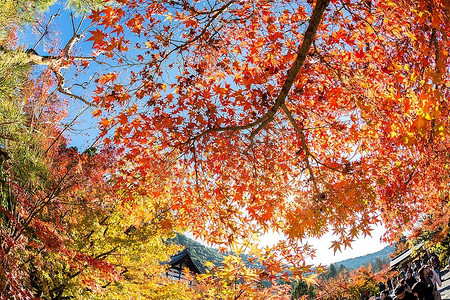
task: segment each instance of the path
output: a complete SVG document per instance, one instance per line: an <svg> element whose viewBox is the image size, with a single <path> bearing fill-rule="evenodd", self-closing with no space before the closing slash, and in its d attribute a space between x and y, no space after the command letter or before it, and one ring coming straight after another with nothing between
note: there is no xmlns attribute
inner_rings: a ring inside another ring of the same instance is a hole
<svg viewBox="0 0 450 300"><path fill-rule="evenodd" d="M448 270L442 272L441 277L442 281L442 285L439 290L441 294L442 299L445 300L450 300L450 271Z"/></svg>

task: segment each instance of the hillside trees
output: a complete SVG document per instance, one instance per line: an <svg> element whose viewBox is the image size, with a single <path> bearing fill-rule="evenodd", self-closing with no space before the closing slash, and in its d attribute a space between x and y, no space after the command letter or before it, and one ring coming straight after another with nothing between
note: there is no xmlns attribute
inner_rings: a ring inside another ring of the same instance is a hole
<svg viewBox="0 0 450 300"><path fill-rule="evenodd" d="M41 0L32 2L28 0L5 0L0 3L0 24L2 24L2 28L0 30L0 40L3 44L13 37L9 33L13 31L18 28L17 27L30 22L34 21L37 14L46 10L54 1L52 0Z"/></svg>
<svg viewBox="0 0 450 300"><path fill-rule="evenodd" d="M218 250L214 248L210 248L183 235L177 234L172 241L187 248L193 260L196 264L200 271L203 273L206 271L205 266L206 262L210 262L217 266L222 262L223 258L223 254L218 251Z"/></svg>
<svg viewBox="0 0 450 300"><path fill-rule="evenodd" d="M2 180L1 227L1 245L2 267L0 272L2 297L15 295L30 296L34 288L37 297L42 293L36 280L40 272L46 272L47 267L51 272L45 277L54 282L43 282L46 289L56 285L54 276L61 276L61 270L57 271L59 267L53 260L59 258L62 265L66 258L81 263L69 249L75 246L64 245L70 240L69 235L71 223L75 219L70 219L70 212L76 211L73 207L83 207L86 201L83 197L97 193L109 164L107 153L90 156L88 152L81 154L74 149L66 148L66 139L60 136L59 122L64 115L63 102L58 101L55 94L50 92L51 80L45 71L38 79L28 78L20 89L2 99L1 105L2 131L1 137L3 158L1 169Z"/></svg>
<svg viewBox="0 0 450 300"><path fill-rule="evenodd" d="M330 264L327 276L325 277L329 278L333 278L337 276L338 274L338 273L334 264Z"/></svg>
<svg viewBox="0 0 450 300"><path fill-rule="evenodd" d="M297 280L293 285L291 295L291 299L312 299L316 296L316 292L315 288L313 284L308 285L306 281L302 280Z"/></svg>

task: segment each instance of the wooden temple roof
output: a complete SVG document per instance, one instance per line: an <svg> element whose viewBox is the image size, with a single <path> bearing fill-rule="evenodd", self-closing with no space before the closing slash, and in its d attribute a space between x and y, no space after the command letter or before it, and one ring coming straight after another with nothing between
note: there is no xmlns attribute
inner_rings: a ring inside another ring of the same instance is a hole
<svg viewBox="0 0 450 300"><path fill-rule="evenodd" d="M180 265L184 264L188 267L190 271L196 274L201 274L201 272L194 262L190 256L189 252L186 248L171 258L170 262L168 263L171 267L175 267L175 266L180 264Z"/></svg>

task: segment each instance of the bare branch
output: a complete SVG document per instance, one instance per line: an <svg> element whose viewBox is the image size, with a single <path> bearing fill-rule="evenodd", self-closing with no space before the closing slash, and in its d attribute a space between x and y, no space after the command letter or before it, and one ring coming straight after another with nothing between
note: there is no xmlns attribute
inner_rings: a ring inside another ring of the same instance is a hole
<svg viewBox="0 0 450 300"><path fill-rule="evenodd" d="M310 164L309 157L314 157L311 153L308 146L306 142L306 138L301 128L300 128L290 112L284 103L281 106L286 115L296 131L300 136L302 147L305 153L305 160L306 166L310 174L311 180L313 184L316 194L319 194L320 192L315 178L314 173Z"/></svg>
<svg viewBox="0 0 450 300"><path fill-rule="evenodd" d="M73 47L82 37L82 35L76 34L74 33L72 37L69 40L63 49L63 54L65 58L69 58L71 52Z"/></svg>
<svg viewBox="0 0 450 300"><path fill-rule="evenodd" d="M60 10L59 8L58 11L54 14L50 16L50 20L47 23L44 29L44 31L39 39L33 47L32 49L36 49L36 48L47 34L48 34L48 30L51 23L54 17L55 17L59 16Z"/></svg>
<svg viewBox="0 0 450 300"><path fill-rule="evenodd" d="M70 97L72 97L81 101L87 105L93 107L97 107L94 104L86 100L80 96L74 94L70 92L70 90L64 87L65 79L62 75L60 69L52 69L52 70L57 78L58 80L57 90L61 93Z"/></svg>
<svg viewBox="0 0 450 300"><path fill-rule="evenodd" d="M71 19L72 28L75 35L76 31L74 21L74 16L73 12L70 13Z"/></svg>
<svg viewBox="0 0 450 300"><path fill-rule="evenodd" d="M48 152L61 137L67 129L69 129L75 122L88 108L89 107L86 107L80 112L62 129L54 139L52 142L45 151L44 153L47 154Z"/></svg>

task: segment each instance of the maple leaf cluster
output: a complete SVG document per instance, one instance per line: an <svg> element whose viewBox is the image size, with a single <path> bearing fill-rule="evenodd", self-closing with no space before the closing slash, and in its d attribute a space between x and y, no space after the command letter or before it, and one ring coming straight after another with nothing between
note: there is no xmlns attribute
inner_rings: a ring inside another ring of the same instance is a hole
<svg viewBox="0 0 450 300"><path fill-rule="evenodd" d="M311 236L321 236L330 229L337 238L330 246L336 251L348 248L357 237L370 235L373 224L383 224L388 230L385 239L392 241L403 231L411 228L421 214L442 212L448 218L448 65L448 28L449 12L445 3L372 1L361 2L320 0L312 4L299 1L218 1L206 7L201 2L159 1L145 4L145 10L141 10L142 1L122 1L119 7L107 7L91 15L93 22L103 27L105 55L125 66L124 56L132 67L131 76L111 82L110 86L99 85L95 92L95 102L105 111L122 104L121 112L101 124L104 136L114 126L114 135L106 141L118 145L125 171L117 180L118 185L131 186L140 193L159 193L168 189L171 209L177 212L178 220L196 236L214 244L225 245L255 233L280 232L293 244ZM117 56L108 47L123 38L123 42L141 54L116 46ZM285 249L280 256L294 255L299 266L303 260L298 253ZM117 16L113 25L109 21L111 15Z"/></svg>
<svg viewBox="0 0 450 300"><path fill-rule="evenodd" d="M388 273L388 268L376 273L371 271L371 264L364 266L350 272L345 269L334 277L328 278L321 277L317 285L318 292L317 296L323 299L356 299L364 297L376 296L379 293L378 288L378 282L385 282L387 277L393 275L392 272Z"/></svg>

